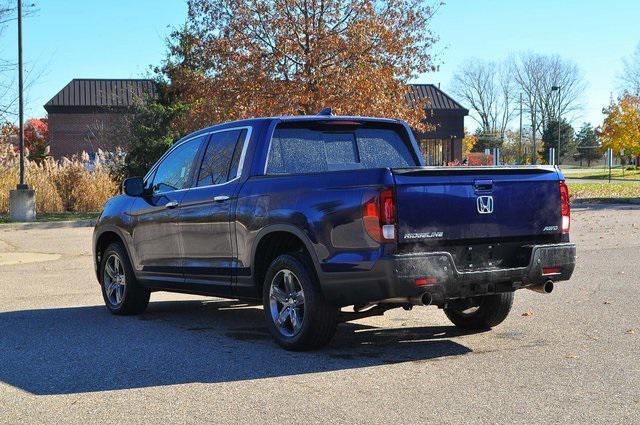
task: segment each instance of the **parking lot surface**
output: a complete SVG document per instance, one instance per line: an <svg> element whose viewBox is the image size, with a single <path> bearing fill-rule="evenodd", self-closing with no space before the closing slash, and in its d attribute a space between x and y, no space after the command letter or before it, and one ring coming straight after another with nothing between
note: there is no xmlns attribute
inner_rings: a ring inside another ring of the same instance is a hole
<svg viewBox="0 0 640 425"><path fill-rule="evenodd" d="M600 423L640 423L640 206L593 205L573 208L572 238L578 245L578 264L572 280L558 284L550 296L524 290L518 291L511 315L503 324L488 332L466 334L453 327L442 312L432 307L417 307L408 313L400 308L379 316L341 325L330 347L313 353L289 353L277 347L268 336L261 307L221 299L154 293L147 313L134 317L114 317L105 310L92 267L91 228L18 228L0 225L0 423L78 423L82 422L147 423L166 421L186 423L251 423L274 422L303 423L538 423L547 422Z"/></svg>

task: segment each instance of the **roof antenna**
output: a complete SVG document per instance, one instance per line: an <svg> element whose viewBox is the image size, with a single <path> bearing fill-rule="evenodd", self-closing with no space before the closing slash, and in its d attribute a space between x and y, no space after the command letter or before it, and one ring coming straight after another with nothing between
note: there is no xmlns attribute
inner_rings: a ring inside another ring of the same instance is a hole
<svg viewBox="0 0 640 425"><path fill-rule="evenodd" d="M331 116L333 115L332 108L330 107L325 107L316 115L323 116Z"/></svg>

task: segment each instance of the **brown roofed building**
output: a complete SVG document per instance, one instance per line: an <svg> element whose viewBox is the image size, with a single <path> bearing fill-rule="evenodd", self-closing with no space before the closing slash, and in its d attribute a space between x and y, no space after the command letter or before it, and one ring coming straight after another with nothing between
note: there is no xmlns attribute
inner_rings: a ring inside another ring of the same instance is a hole
<svg viewBox="0 0 640 425"><path fill-rule="evenodd" d="M99 149L113 152L118 145L126 149L118 135L118 130L125 126L128 115L133 107L142 99L157 96L157 88L153 80L145 79L74 79L43 106L48 113L51 154L56 158L69 157L84 151L91 154ZM452 161L462 161L462 139L464 135L464 117L470 112L433 84L411 84L407 100L413 103L426 101L425 120L434 129L425 133L416 132L416 136L427 165L440 165Z"/></svg>
<svg viewBox="0 0 640 425"><path fill-rule="evenodd" d="M464 136L464 117L468 115L469 111L445 93L438 87L432 84L410 84L410 92L407 97L410 103L426 101L425 122L431 125L432 130L425 133L415 132L415 136L427 165L442 165L449 162L463 160L462 143Z"/></svg>
<svg viewBox="0 0 640 425"><path fill-rule="evenodd" d="M147 79L74 79L43 106L48 113L51 154L56 158L69 157L84 151L91 153L101 149L105 151L114 151L120 144L117 138L118 130L123 127L132 108L141 101L149 97L156 97L157 93L154 81Z"/></svg>

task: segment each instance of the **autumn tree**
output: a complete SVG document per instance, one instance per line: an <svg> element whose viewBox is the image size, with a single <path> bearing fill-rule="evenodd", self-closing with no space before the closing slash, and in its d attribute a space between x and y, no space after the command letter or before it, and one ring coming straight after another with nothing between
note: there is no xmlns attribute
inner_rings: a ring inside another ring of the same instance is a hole
<svg viewBox="0 0 640 425"><path fill-rule="evenodd" d="M522 155L521 150L521 144L519 132L511 130L506 130L503 144L502 144L500 153L501 159L504 164L518 164L521 160Z"/></svg>
<svg viewBox="0 0 640 425"><path fill-rule="evenodd" d="M49 141L48 118L31 118L26 121L24 127L24 135L25 145L29 152L29 160L40 161L49 156Z"/></svg>
<svg viewBox="0 0 640 425"><path fill-rule="evenodd" d="M464 130L464 137L462 141L463 149L463 154L465 155L473 151L473 149L478 140L478 138L477 134L472 134L468 133L466 127Z"/></svg>
<svg viewBox="0 0 640 425"><path fill-rule="evenodd" d="M169 57L157 71L171 86L177 99L189 105L191 111L182 126L193 129L221 121L254 116L288 114L316 114L322 107L331 106L337 114L398 117L408 121L418 129L423 128L424 111L408 104L406 97L408 80L435 68L432 47L436 40L430 22L438 6L426 0L332 0L318 1L296 0L189 0L187 24L169 38Z"/></svg>
<svg viewBox="0 0 640 425"><path fill-rule="evenodd" d="M599 133L602 143L603 151L611 147L618 156L623 149L626 155L640 156L640 97L625 94L616 101L614 101L602 111L606 116Z"/></svg>
<svg viewBox="0 0 640 425"><path fill-rule="evenodd" d="M49 139L48 122L47 118L29 118L24 124L24 136L25 146L29 154L29 159L35 161L41 161L49 155L48 147L49 145ZM6 122L0 126L0 144L7 143L17 143L18 139L19 128L11 122Z"/></svg>

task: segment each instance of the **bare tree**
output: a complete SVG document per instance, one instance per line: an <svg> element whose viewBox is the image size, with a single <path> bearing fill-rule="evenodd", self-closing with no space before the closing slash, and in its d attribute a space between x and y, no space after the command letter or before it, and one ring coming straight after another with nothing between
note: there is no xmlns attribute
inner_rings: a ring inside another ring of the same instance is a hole
<svg viewBox="0 0 640 425"><path fill-rule="evenodd" d="M472 109L472 117L480 126L482 133L497 135L500 139L504 138L506 129L514 114L514 86L512 77L510 73L510 68L503 64L475 59L465 61L453 77L453 83L452 92Z"/></svg>
<svg viewBox="0 0 640 425"><path fill-rule="evenodd" d="M18 101L17 84L17 61L3 57L9 52L0 51L0 119L4 120L8 120L17 116L15 109ZM4 32L7 24L17 19L17 5L16 1L10 0L0 0L0 40L4 39ZM38 71L35 76L33 69L25 70L25 90L42 74L42 71ZM30 16L36 12L35 6L32 2L28 4L23 4L23 12L24 16ZM9 57L13 58L13 54Z"/></svg>
<svg viewBox="0 0 640 425"><path fill-rule="evenodd" d="M555 54L554 56L542 56L542 63L544 67L544 72L541 81L539 97L539 105L541 113L543 132L549 122L553 120L558 120L559 116L572 120L576 116L574 115L582 109L582 97L586 87L584 81L581 71L576 64L570 61L564 60ZM560 87L558 91L553 91L553 87Z"/></svg>
<svg viewBox="0 0 640 425"><path fill-rule="evenodd" d="M556 55L544 55L529 53L524 53L510 58L509 62L511 70L517 89L523 96L523 106L530 120L532 143L535 152L537 138L546 128L549 122L553 120L558 120L559 116L572 119L574 114L581 109L581 98L585 88L585 84L581 71L573 62L565 60ZM561 87L554 91L554 87Z"/></svg>
<svg viewBox="0 0 640 425"><path fill-rule="evenodd" d="M634 95L640 95L640 43L639 43L630 57L623 59L623 71L619 78L622 84L622 89Z"/></svg>
<svg viewBox="0 0 640 425"><path fill-rule="evenodd" d="M523 98L523 105L529 116L531 132L531 140L533 149L535 152L536 140L536 136L539 130L541 120L538 111L538 95L540 91L543 67L538 56L529 54L510 58L510 62L512 73L515 82Z"/></svg>

